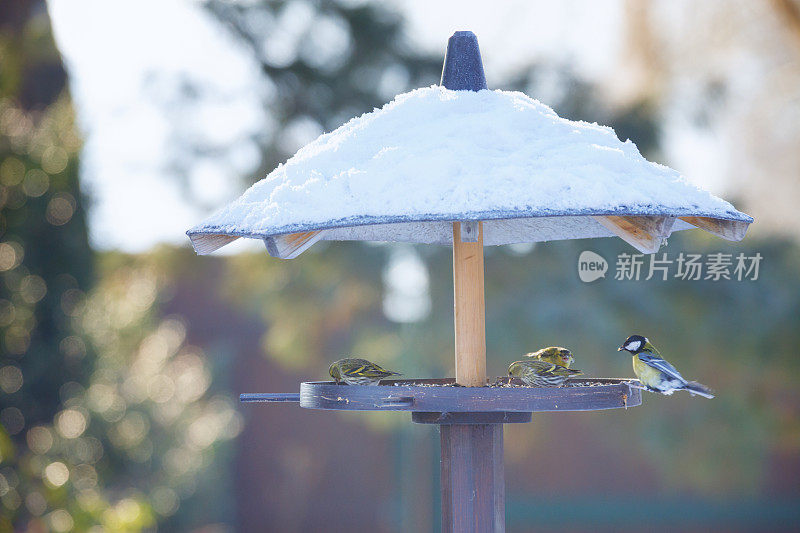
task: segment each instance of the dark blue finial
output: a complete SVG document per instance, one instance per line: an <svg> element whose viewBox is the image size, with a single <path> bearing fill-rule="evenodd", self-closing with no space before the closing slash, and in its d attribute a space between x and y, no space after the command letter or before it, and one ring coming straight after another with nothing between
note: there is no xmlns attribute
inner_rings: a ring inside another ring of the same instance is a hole
<svg viewBox="0 0 800 533"><path fill-rule="evenodd" d="M487 88L485 76L477 39L474 33L470 31L457 31L449 38L441 78L441 85L452 90L467 90L478 91Z"/></svg>

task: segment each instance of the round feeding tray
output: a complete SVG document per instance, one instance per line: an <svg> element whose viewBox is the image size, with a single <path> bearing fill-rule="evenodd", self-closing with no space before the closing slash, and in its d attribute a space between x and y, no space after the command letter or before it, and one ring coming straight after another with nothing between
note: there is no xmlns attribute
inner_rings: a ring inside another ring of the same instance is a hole
<svg viewBox="0 0 800 533"><path fill-rule="evenodd" d="M457 387L453 378L440 379L384 380L377 386L339 385L332 381L302 382L299 394L242 394L241 401L256 402L299 401L301 407L316 409L368 411L411 411L414 422L441 424L514 423L531 421L531 412L562 411L582 411L634 407L642 404L641 391L631 384L631 379L605 378L572 378L562 387L543 388L525 386L516 378L509 385L506 378L497 378L492 386L478 387Z"/></svg>

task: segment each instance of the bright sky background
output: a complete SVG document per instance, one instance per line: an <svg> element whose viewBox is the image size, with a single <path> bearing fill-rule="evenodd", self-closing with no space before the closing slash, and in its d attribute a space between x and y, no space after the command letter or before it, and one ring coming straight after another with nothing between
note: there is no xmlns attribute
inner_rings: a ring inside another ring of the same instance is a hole
<svg viewBox="0 0 800 533"><path fill-rule="evenodd" d="M254 87L257 82L255 65L249 64L244 54L237 53L236 46L198 6L188 2L151 0L120 1L92 0L52 0L49 4L57 42L64 56L71 79L71 86L85 140L82 161L83 186L93 200L90 216L90 238L96 247L143 251L158 242L186 244L185 230L202 218L205 212L184 201L185 194L169 168L171 155L166 151L169 137L178 133L169 119L163 114L158 83L186 75L211 89L206 116L192 117L199 129L234 138L241 132L255 128L262 113ZM220 205L239 192L235 169L208 169L191 178L192 187L200 191L203 198L216 198ZM251 167L257 155L243 153L242 168Z"/></svg>
<svg viewBox="0 0 800 533"><path fill-rule="evenodd" d="M90 236L94 247L138 252L160 243L189 244L184 232L203 218L211 209L221 206L242 192L237 175L251 170L258 159L255 147L243 139L270 118L264 115L257 92L257 69L197 3L177 0L48 0L56 38L69 70L78 116L86 141L82 157L83 185L93 202L90 214ZM503 77L534 60L570 63L583 78L598 80L616 66L620 57L622 12L620 0L586 1L496 1L489 10L485 1L471 0L432 2L425 0L395 0L391 1L408 18L408 39L423 49L443 53L447 38L456 30L469 29L478 35L490 87L501 88ZM203 164L187 179L190 190L207 205L200 208L185 200L187 193L172 173L169 138L186 134L187 124L210 141L236 145L226 164ZM184 75L210 89L197 97L203 100L203 115L188 117L163 113L164 87ZM225 247L231 251L239 250L243 245ZM546 101L545 95L532 95Z"/></svg>

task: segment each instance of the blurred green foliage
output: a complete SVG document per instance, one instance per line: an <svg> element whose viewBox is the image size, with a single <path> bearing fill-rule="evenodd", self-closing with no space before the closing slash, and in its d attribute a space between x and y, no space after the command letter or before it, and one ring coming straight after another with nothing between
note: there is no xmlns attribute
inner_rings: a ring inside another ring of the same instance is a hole
<svg viewBox="0 0 800 533"><path fill-rule="evenodd" d="M217 443L237 436L240 422L229 397L209 391L211 373L203 351L185 343L185 328L179 317L161 317L158 309L165 282L150 266L107 258L99 282L95 283L96 257L88 245L84 200L80 190L78 155L81 146L59 56L53 42L43 1L3 3L0 13L0 229L0 531L21 530L84 531L98 525L109 531L137 531L160 522L197 524L190 515L174 517L183 500L194 494L201 475L210 469ZM210 507L196 518L206 523L219 520L222 508Z"/></svg>

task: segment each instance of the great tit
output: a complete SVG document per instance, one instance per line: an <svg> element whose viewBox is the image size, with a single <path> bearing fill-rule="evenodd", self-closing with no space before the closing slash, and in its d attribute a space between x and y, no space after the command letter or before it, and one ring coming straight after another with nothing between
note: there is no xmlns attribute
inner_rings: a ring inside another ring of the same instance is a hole
<svg viewBox="0 0 800 533"><path fill-rule="evenodd" d="M714 393L707 387L697 382L686 380L669 362L662 358L657 349L649 342L647 338L640 335L632 335L619 347L617 351L626 351L632 353L633 371L646 390L663 394L670 395L677 390L685 390L694 395L699 395L708 398L714 398Z"/></svg>

